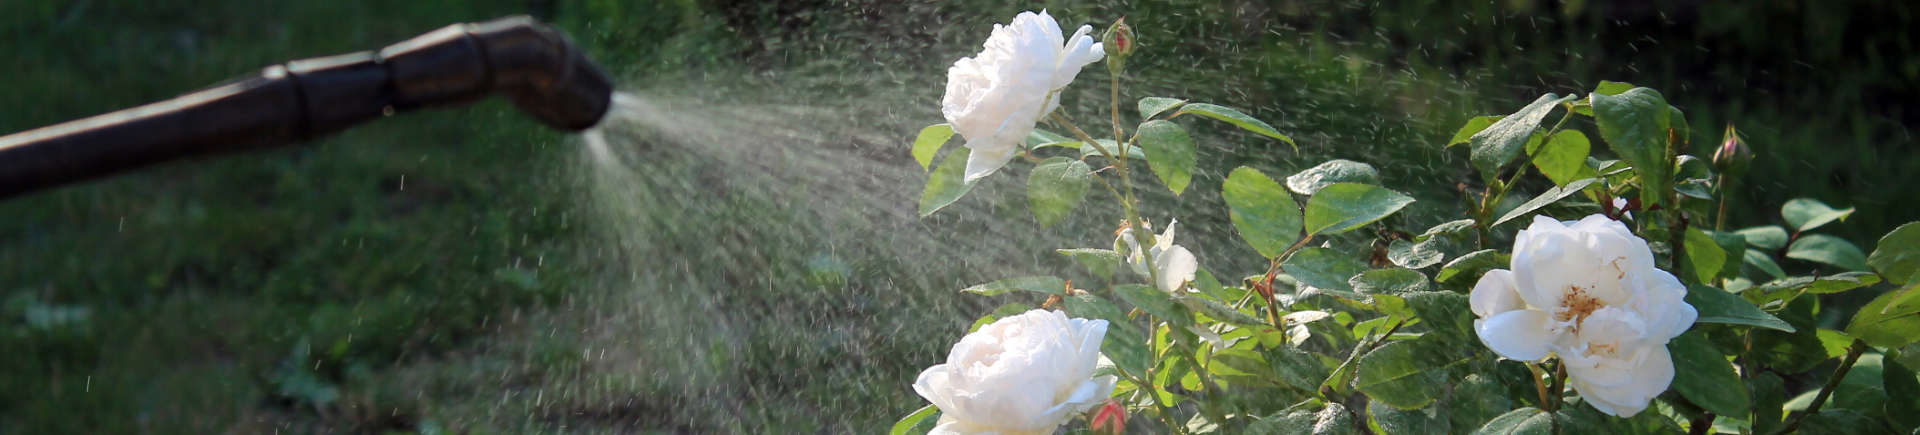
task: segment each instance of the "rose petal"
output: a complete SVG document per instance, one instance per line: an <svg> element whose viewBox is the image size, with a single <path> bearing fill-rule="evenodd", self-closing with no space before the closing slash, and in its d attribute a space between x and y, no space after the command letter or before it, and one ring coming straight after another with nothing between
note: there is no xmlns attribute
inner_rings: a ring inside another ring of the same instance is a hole
<svg viewBox="0 0 1920 435"><path fill-rule="evenodd" d="M1556 335L1550 329L1551 318L1544 312L1536 310L1515 310L1497 314L1486 319L1477 330L1477 334L1486 345L1497 354L1510 359L1525 361L1535 361L1546 357L1550 351L1549 347Z"/></svg>
<svg viewBox="0 0 1920 435"><path fill-rule="evenodd" d="M1525 304L1520 298L1514 283L1513 274L1510 270L1500 269L1494 269L1486 272L1476 284L1470 294L1470 306L1473 313L1482 318L1509 311L1524 308Z"/></svg>

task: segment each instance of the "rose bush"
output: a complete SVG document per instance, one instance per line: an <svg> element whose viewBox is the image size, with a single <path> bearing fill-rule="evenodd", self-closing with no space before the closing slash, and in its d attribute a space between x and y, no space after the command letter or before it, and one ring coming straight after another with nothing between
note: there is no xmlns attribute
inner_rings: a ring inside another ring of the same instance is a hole
<svg viewBox="0 0 1920 435"><path fill-rule="evenodd" d="M1106 401L1114 386L1114 376L1093 376L1108 325L1106 321L1070 318L1060 311L1034 310L999 319L962 338L952 349L946 362L922 371L913 385L914 390L943 412L933 433L1045 434L1074 417Z"/></svg>
<svg viewBox="0 0 1920 435"><path fill-rule="evenodd" d="M1234 167L1208 197L1179 204L1224 204L1224 208L1158 210L1135 195L1140 180L1155 180L1175 195L1192 196L1199 149L1186 124L1198 117L1223 122L1249 134L1233 142L1281 153L1285 147L1240 139L1264 137L1292 145L1294 141L1251 114L1229 107L1175 98L1144 97L1126 106L1141 121L1128 129L1118 100L1127 56L1139 46L1127 26L1115 22L1104 35L1113 99L1099 108L1112 121L1113 138L1096 138L1056 109L1056 91L1102 52L1079 34L1067 41L1044 14L1023 14L992 37L987 50L950 70L945 123L922 129L911 155L930 172L918 206L925 217L961 200L980 178L1011 162L1031 162L1025 193L1041 228L1059 224L1089 196L1113 200L1123 222L1113 239L1062 249L1053 271L984 283L962 290L1005 302L956 345L947 363L924 372L913 388L933 403L896 422L893 433L1049 431L1078 416L1102 434L1133 428L1158 433L1787 433L1802 429L1832 433L1908 433L1920 428L1920 405L1905 399L1920 390L1920 222L1888 232L1869 253L1850 241L1814 232L1853 213L1809 198L1786 199L1775 216L1731 216L1725 202L1755 152L1730 126L1710 161L1686 154L1694 132L1682 111L1653 89L1606 81L1584 95L1543 95L1513 113L1472 118L1449 141L1472 167L1459 220L1419 225L1398 213L1416 200L1386 187L1382 172L1359 160L1335 159L1276 180L1266 168ZM1212 271L1175 238L1175 220L1157 235L1143 215L1191 217L1195 213L1224 213L1232 228L1246 245L1224 251L1208 240L1209 264L1246 264L1218 258L1259 255L1254 270ZM1099 333L1041 339L1013 338L1034 331L1087 330L1097 323ZM966 148L944 147L956 132L966 138ZM1743 220L1761 224L1733 230L1724 223ZM1021 326L1044 314L1046 327Z"/></svg>
<svg viewBox="0 0 1920 435"><path fill-rule="evenodd" d="M1470 292L1476 334L1496 353L1511 360L1536 361L1555 354L1565 362L1575 389L1602 413L1629 417L1643 410L1651 399L1667 389L1674 375L1671 358L1665 347L1668 341L1690 328L1698 315L1683 299L1688 290L1670 273L1657 269L1649 245L1619 222L1598 214L1568 224L1543 216L1517 235L1510 268L1487 271Z"/></svg>

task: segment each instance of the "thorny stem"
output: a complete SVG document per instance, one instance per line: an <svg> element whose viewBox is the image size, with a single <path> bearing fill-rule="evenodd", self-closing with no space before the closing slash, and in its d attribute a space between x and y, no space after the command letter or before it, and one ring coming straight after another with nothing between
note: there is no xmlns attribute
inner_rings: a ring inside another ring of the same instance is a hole
<svg viewBox="0 0 1920 435"><path fill-rule="evenodd" d="M1775 435L1793 432L1797 427L1807 416L1817 414L1822 406L1826 402L1848 372L1855 364L1860 356L1870 347L1863 341L1855 339L1846 358L1836 369L1825 385L1816 396L1806 410L1793 416L1778 430L1774 432Z"/></svg>
<svg viewBox="0 0 1920 435"><path fill-rule="evenodd" d="M1549 410L1556 412L1564 405L1564 385L1567 375L1564 362L1556 362L1552 385L1549 391L1552 401Z"/></svg>
<svg viewBox="0 0 1920 435"><path fill-rule="evenodd" d="M1113 152L1097 141L1071 121L1063 114L1057 111L1050 115L1054 121L1067 129L1088 146L1092 146L1103 156L1116 165L1124 169L1125 161L1116 158Z"/></svg>

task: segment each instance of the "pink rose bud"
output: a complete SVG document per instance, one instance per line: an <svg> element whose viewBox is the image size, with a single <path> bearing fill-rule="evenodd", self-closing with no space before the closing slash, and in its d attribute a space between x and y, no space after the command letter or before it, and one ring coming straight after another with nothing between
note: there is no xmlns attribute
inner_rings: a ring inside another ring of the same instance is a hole
<svg viewBox="0 0 1920 435"><path fill-rule="evenodd" d="M1091 418L1090 428L1093 433L1107 435L1118 435L1124 433L1127 417L1126 409L1117 400L1109 399L1106 403L1095 410Z"/></svg>
<svg viewBox="0 0 1920 435"><path fill-rule="evenodd" d="M1133 31L1125 22L1125 17L1117 20L1107 29L1102 38L1102 44L1107 56L1108 65L1111 70L1117 71L1123 69L1125 60L1134 50L1136 41Z"/></svg>
<svg viewBox="0 0 1920 435"><path fill-rule="evenodd" d="M1717 171L1729 176L1738 177L1746 171L1754 157L1753 153L1732 125L1728 125L1722 144L1717 148L1712 157L1712 162Z"/></svg>

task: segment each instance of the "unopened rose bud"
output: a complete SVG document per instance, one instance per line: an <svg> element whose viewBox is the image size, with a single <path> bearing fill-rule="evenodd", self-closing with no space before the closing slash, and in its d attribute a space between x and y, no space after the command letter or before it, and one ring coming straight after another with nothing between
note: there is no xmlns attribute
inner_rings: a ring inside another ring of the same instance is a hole
<svg viewBox="0 0 1920 435"><path fill-rule="evenodd" d="M1126 409L1116 400L1110 399L1101 406L1094 410L1090 419L1090 428L1093 433L1107 435L1118 435L1124 433L1127 417Z"/></svg>
<svg viewBox="0 0 1920 435"><path fill-rule="evenodd" d="M1123 17L1110 26L1103 35L1102 43L1110 70L1118 71L1124 68L1125 60L1135 49L1135 37L1133 31L1125 22Z"/></svg>
<svg viewBox="0 0 1920 435"><path fill-rule="evenodd" d="M1712 162L1717 171L1728 176L1737 177L1743 174L1748 168L1754 157L1753 153L1731 124L1726 129L1725 137L1712 156Z"/></svg>

